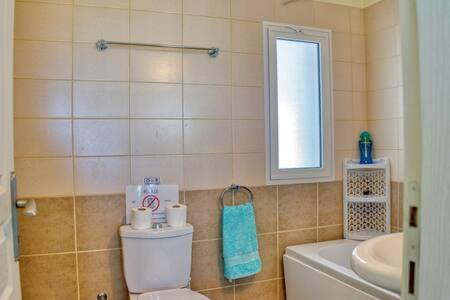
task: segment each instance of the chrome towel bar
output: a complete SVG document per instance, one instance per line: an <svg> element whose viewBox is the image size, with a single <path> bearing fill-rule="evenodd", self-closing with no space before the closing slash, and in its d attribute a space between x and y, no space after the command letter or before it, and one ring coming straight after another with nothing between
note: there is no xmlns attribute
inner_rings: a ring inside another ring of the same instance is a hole
<svg viewBox="0 0 450 300"><path fill-rule="evenodd" d="M214 58L218 56L221 49L214 47L209 48L203 47L186 46L176 45L153 44L138 43L120 42L114 41L98 40L96 43L96 47L98 51L104 51L109 48L110 45L134 46L143 47L169 48L174 49L181 49L194 50L207 51L207 52L209 56Z"/></svg>
<svg viewBox="0 0 450 300"><path fill-rule="evenodd" d="M221 209L225 206L224 201L224 197L228 192L232 192L233 197L234 195L235 192L244 191L247 195L248 199L247 199L249 203L253 204L254 196L252 191L247 187L239 185L233 184L229 187L225 188L219 197L219 208Z"/></svg>

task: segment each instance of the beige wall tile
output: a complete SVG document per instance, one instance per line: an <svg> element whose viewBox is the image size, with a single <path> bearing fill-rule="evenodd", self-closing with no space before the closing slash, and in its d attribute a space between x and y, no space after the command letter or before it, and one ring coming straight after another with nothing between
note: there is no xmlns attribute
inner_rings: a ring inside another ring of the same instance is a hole
<svg viewBox="0 0 450 300"><path fill-rule="evenodd" d="M80 297L82 299L86 299L95 298L98 293L104 292L113 299L119 299L124 300L129 298L128 292L123 274L121 256L120 250L114 250L112 251L108 251L84 253L79 253L78 258Z"/></svg>
<svg viewBox="0 0 450 300"><path fill-rule="evenodd" d="M215 17L221 17L226 18L230 17L230 0L183 0L183 11L185 14L198 15L208 16Z"/></svg>
<svg viewBox="0 0 450 300"><path fill-rule="evenodd" d="M212 154L210 155L188 155L184 156L184 170L185 186L186 190L196 190L216 188L222 188L231 184L232 182L232 154Z"/></svg>
<svg viewBox="0 0 450 300"><path fill-rule="evenodd" d="M79 118L128 118L129 114L129 84L124 82L99 82L77 81L73 83L73 103L74 117Z"/></svg>
<svg viewBox="0 0 450 300"><path fill-rule="evenodd" d="M64 4L72 4L73 0L46 0L45 2L47 3ZM39 0L27 0L25 1L23 2L43 2L45 1Z"/></svg>
<svg viewBox="0 0 450 300"><path fill-rule="evenodd" d="M129 155L129 120L74 120L74 147L75 155L80 156L92 156L115 155Z"/></svg>
<svg viewBox="0 0 450 300"><path fill-rule="evenodd" d="M262 268L260 272L254 275L244 278L236 280L236 284L272 279L277 277L277 266L278 262L277 251L277 233L273 234L263 235L258 236L259 253L262 264Z"/></svg>
<svg viewBox="0 0 450 300"><path fill-rule="evenodd" d="M230 53L222 52L216 58L212 58L201 52L185 52L183 58L183 79L185 84L208 84L229 85L231 82L231 57Z"/></svg>
<svg viewBox="0 0 450 300"><path fill-rule="evenodd" d="M348 62L352 61L352 37L351 33L345 32L344 33L338 32L333 32L332 35L332 39L333 61Z"/></svg>
<svg viewBox="0 0 450 300"><path fill-rule="evenodd" d="M74 11L74 41L96 41L101 39L105 40L122 41L128 41L129 37L129 14L127 10L116 9L95 7L79 6L75 6Z"/></svg>
<svg viewBox="0 0 450 300"><path fill-rule="evenodd" d="M385 59L381 59L373 62L369 62L367 65L368 70L367 73L368 90L370 91L397 87L401 85L401 61L400 57L396 56L394 57Z"/></svg>
<svg viewBox="0 0 450 300"><path fill-rule="evenodd" d="M352 120L353 116L353 103L352 92L348 91L336 91L333 93L334 97L334 119L337 121Z"/></svg>
<svg viewBox="0 0 450 300"><path fill-rule="evenodd" d="M262 39L262 28L261 23L241 21L237 20L232 20L232 50L236 52L251 53L262 53L263 44Z"/></svg>
<svg viewBox="0 0 450 300"><path fill-rule="evenodd" d="M317 230L315 227L314 229L298 230L297 231L281 232L278 235L278 248L279 246L278 252L279 274L280 278L283 274L283 256L287 247L297 245L317 242Z"/></svg>
<svg viewBox="0 0 450 300"><path fill-rule="evenodd" d="M199 240L216 239L220 238L222 234L221 223L221 212L218 203L218 199L223 190L209 190L205 191L187 191L185 194L185 203L188 207L188 222L195 227L193 238L195 240Z"/></svg>
<svg viewBox="0 0 450 300"><path fill-rule="evenodd" d="M236 291L235 300L253 299L266 300L276 299L277 295L277 280L270 280L272 281L258 282L252 284L240 285L236 287Z"/></svg>
<svg viewBox="0 0 450 300"><path fill-rule="evenodd" d="M125 195L105 195L103 196L94 196L76 197L75 202L76 211L77 245L79 251L99 249L103 249L120 248L120 238L118 233L120 225L125 223ZM106 208L109 213L104 213Z"/></svg>
<svg viewBox="0 0 450 300"><path fill-rule="evenodd" d="M14 117L70 117L71 115L72 85L70 81L44 80L14 79Z"/></svg>
<svg viewBox="0 0 450 300"><path fill-rule="evenodd" d="M14 44L14 78L51 79L72 79L72 43L60 42L28 41L20 40L16 40Z"/></svg>
<svg viewBox="0 0 450 300"><path fill-rule="evenodd" d="M353 92L353 120L367 120L368 111L367 94L366 92Z"/></svg>
<svg viewBox="0 0 450 300"><path fill-rule="evenodd" d="M285 300L286 298L285 283L284 279L279 279L278 282L278 300Z"/></svg>
<svg viewBox="0 0 450 300"><path fill-rule="evenodd" d="M181 190L184 186L183 171L183 156L172 156L147 156L131 157L131 184L143 184L144 178L147 177L160 177L162 184L177 184Z"/></svg>
<svg viewBox="0 0 450 300"><path fill-rule="evenodd" d="M231 87L227 86L192 85L184 85L183 89L184 89L183 95L184 101L184 118L196 118L219 119L231 119Z"/></svg>
<svg viewBox="0 0 450 300"><path fill-rule="evenodd" d="M265 141L264 120L233 120L233 152L236 153L259 152L259 153L264 152L265 148Z"/></svg>
<svg viewBox="0 0 450 300"><path fill-rule="evenodd" d="M282 22L295 25L310 26L314 26L314 3L311 1L299 1L290 3L286 5L280 0L275 0L275 15L277 22Z"/></svg>
<svg viewBox="0 0 450 300"><path fill-rule="evenodd" d="M353 136L352 122L350 121L335 121L334 133L335 145L335 149L338 150L352 150L357 137Z"/></svg>
<svg viewBox="0 0 450 300"><path fill-rule="evenodd" d="M368 119L371 120L389 119L396 118L401 118L403 115L403 95L401 86L396 88L391 88L387 89L370 91L368 94Z"/></svg>
<svg viewBox="0 0 450 300"><path fill-rule="evenodd" d="M335 161L335 180L342 180L343 168L343 162L345 158L350 158L357 157L352 154L352 150L336 150L334 159Z"/></svg>
<svg viewBox="0 0 450 300"><path fill-rule="evenodd" d="M131 7L132 9L141 10L156 11L172 13L181 13L182 9L182 0L168 0L164 1L156 0L131 0Z"/></svg>
<svg viewBox="0 0 450 300"><path fill-rule="evenodd" d="M396 25L399 21L398 15L396 15L396 6L399 3L395 1L380 1L364 10L364 17L366 33L370 34L371 33L378 30Z"/></svg>
<svg viewBox="0 0 450 300"><path fill-rule="evenodd" d="M397 51L396 30L393 26L389 28L383 29L372 33L368 36L366 41L367 45L367 60L371 62L383 58L388 58L397 55Z"/></svg>
<svg viewBox="0 0 450 300"><path fill-rule="evenodd" d="M217 47L224 51L227 51L231 49L231 27L230 20L224 19L196 16L187 16L189 15L183 17L183 44L185 45L203 47Z"/></svg>
<svg viewBox="0 0 450 300"><path fill-rule="evenodd" d="M384 157L388 158L390 162L391 174L391 181L400 181L399 172L399 159L398 159L400 152L399 150L381 149L375 148L374 155L375 153L375 157Z"/></svg>
<svg viewBox="0 0 450 300"><path fill-rule="evenodd" d="M223 277L223 264L221 240L212 240L193 243L192 254L191 288L194 290L199 290L226 286L231 284ZM209 270L206 273L205 270Z"/></svg>
<svg viewBox="0 0 450 300"><path fill-rule="evenodd" d="M321 226L343 224L343 210L342 187L342 182L338 181L337 182L321 183L318 184L319 192L319 214L319 219L318 223L320 227Z"/></svg>
<svg viewBox="0 0 450 300"><path fill-rule="evenodd" d="M176 83L181 82L182 68L182 60L180 52L151 50L142 48L141 49L135 48L131 50L130 69L130 79L133 81L162 82L167 82Z"/></svg>
<svg viewBox="0 0 450 300"><path fill-rule="evenodd" d="M232 84L239 86L263 86L263 60L261 55L247 54L243 54L233 53L232 58Z"/></svg>
<svg viewBox="0 0 450 300"><path fill-rule="evenodd" d="M68 156L72 155L72 126L70 120L56 119L16 119L14 123L14 141L15 157L49 157Z"/></svg>
<svg viewBox="0 0 450 300"><path fill-rule="evenodd" d="M374 141L376 141L376 149L399 149L399 131L398 124L397 120L389 119L391 120L368 121L370 131L371 130Z"/></svg>
<svg viewBox="0 0 450 300"><path fill-rule="evenodd" d="M182 43L182 19L181 15L173 14L138 11L131 11L130 31L131 35L130 38L132 42L142 43L171 44L177 45ZM151 30L151 34L149 34L149 29L153 28L158 30Z"/></svg>
<svg viewBox="0 0 450 300"><path fill-rule="evenodd" d="M182 118L182 84L150 83L131 83L130 88L130 102L131 118Z"/></svg>
<svg viewBox="0 0 450 300"><path fill-rule="evenodd" d="M234 19L248 20L261 21L269 21L274 20L274 2L271 0L231 0L231 17Z"/></svg>
<svg viewBox="0 0 450 300"><path fill-rule="evenodd" d="M230 287L226 288L220 288L211 290L201 291L199 292L202 294L212 300L234 300L234 289L233 287Z"/></svg>
<svg viewBox="0 0 450 300"><path fill-rule="evenodd" d="M343 239L344 238L343 233L343 226L341 225L337 225L339 226L322 227L318 229L318 242Z"/></svg>
<svg viewBox="0 0 450 300"><path fill-rule="evenodd" d="M74 223L73 200L72 196L65 198L48 198L36 199L39 214L31 218L24 216L21 208L17 214L19 219L20 250L22 255L66 252L75 251L75 236Z"/></svg>
<svg viewBox="0 0 450 300"><path fill-rule="evenodd" d="M75 194L78 195L106 194L117 193L123 193L126 187L130 182L130 162L128 157L91 157L87 158L75 158Z"/></svg>
<svg viewBox="0 0 450 300"><path fill-rule="evenodd" d="M351 53L352 51L352 62L361 63L365 63L366 61L366 52L365 43L366 43L364 35L354 34L353 33L351 42L352 44L352 48Z"/></svg>
<svg viewBox="0 0 450 300"><path fill-rule="evenodd" d="M72 158L50 158L46 159L24 158L22 159L16 159L15 164L18 186L18 197L43 197L60 196L73 195L73 175Z"/></svg>
<svg viewBox="0 0 450 300"><path fill-rule="evenodd" d="M179 154L183 153L182 120L131 120L131 150L133 155L146 155L169 154Z"/></svg>
<svg viewBox="0 0 450 300"><path fill-rule="evenodd" d="M359 64L353 63L352 66L352 81L353 91L366 91L366 65L364 64Z"/></svg>
<svg viewBox="0 0 450 300"><path fill-rule="evenodd" d="M350 8L346 6L340 5L331 4L327 3L315 2L314 5L314 9L315 25L319 27L330 29L334 31L341 32L350 32Z"/></svg>
<svg viewBox="0 0 450 300"><path fill-rule="evenodd" d="M392 227L400 227L399 224L399 217L400 213L399 208L399 183L397 182L391 182L391 187L390 185L391 191L391 196L390 194L391 199L390 203L391 207L390 206L391 211L390 222Z"/></svg>
<svg viewBox="0 0 450 300"><path fill-rule="evenodd" d="M263 88L257 87L232 87L232 115L233 119L264 119L264 101Z"/></svg>
<svg viewBox="0 0 450 300"><path fill-rule="evenodd" d="M91 44L74 44L74 55L73 59L74 69L74 80L93 80L116 81L128 81L129 77L129 51L125 48L115 48L114 51L104 51L100 52L96 50L95 45Z"/></svg>
<svg viewBox="0 0 450 300"><path fill-rule="evenodd" d="M351 21L350 19L351 25L351 32L355 34L365 34L364 15L364 11L363 9L355 8L350 8L350 15Z"/></svg>
<svg viewBox="0 0 450 300"><path fill-rule="evenodd" d="M93 6L104 7L117 8L128 9L129 5L129 0L74 0L74 4L77 5Z"/></svg>
<svg viewBox="0 0 450 300"><path fill-rule="evenodd" d="M184 152L189 154L200 153L232 153L232 132L231 121L227 120L184 120Z"/></svg>
<svg viewBox="0 0 450 300"><path fill-rule="evenodd" d="M288 185L279 187L278 198L279 228L279 230L289 230L313 227L317 226L317 184L303 184L299 185Z"/></svg>
<svg viewBox="0 0 450 300"><path fill-rule="evenodd" d="M334 80L333 84L334 86L334 90L343 91L351 91L352 89L352 66L350 63L340 62L335 62L333 65L333 76Z"/></svg>
<svg viewBox="0 0 450 300"><path fill-rule="evenodd" d="M233 182L238 182L243 185L256 186L260 186L265 185L265 157L264 153L245 153L241 154L233 154Z"/></svg>
<svg viewBox="0 0 450 300"><path fill-rule="evenodd" d="M22 257L20 264L21 287L23 299L43 300L52 299L61 299L74 300L78 299L77 294L77 287L76 264L75 254L66 254L62 255L50 255L42 256Z"/></svg>
<svg viewBox="0 0 450 300"><path fill-rule="evenodd" d="M14 37L17 39L52 40L59 41L70 41L72 38L72 7L69 5L58 5L42 3L30 3L18 2L15 6L15 28Z"/></svg>

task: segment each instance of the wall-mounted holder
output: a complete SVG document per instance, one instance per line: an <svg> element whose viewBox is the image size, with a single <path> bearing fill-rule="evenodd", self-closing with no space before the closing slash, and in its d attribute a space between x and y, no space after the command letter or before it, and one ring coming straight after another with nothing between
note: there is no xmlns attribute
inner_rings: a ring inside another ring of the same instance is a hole
<svg viewBox="0 0 450 300"><path fill-rule="evenodd" d="M390 233L390 167L388 158L375 159L373 164L360 164L358 160L345 159L344 164L343 173L344 229L344 235L346 239L365 240L384 234Z"/></svg>

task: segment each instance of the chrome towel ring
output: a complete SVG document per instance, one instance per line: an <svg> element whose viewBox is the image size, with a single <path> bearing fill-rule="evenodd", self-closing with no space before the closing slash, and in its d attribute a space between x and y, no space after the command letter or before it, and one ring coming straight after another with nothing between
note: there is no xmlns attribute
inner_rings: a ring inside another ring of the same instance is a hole
<svg viewBox="0 0 450 300"><path fill-rule="evenodd" d="M234 195L235 192L239 192L242 191L246 193L248 198L249 199L247 199L249 203L253 204L253 201L254 197L252 192L248 187L234 184L231 185L231 186L224 189L224 190L219 197L219 208L221 209L225 206L224 201L224 196L229 192L230 192Z"/></svg>

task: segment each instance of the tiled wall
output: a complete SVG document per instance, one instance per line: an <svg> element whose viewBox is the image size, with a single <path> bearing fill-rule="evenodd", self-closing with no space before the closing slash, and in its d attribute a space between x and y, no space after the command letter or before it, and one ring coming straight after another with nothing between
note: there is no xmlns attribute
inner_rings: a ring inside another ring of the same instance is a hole
<svg viewBox="0 0 450 300"><path fill-rule="evenodd" d="M403 131L403 103L400 37L398 0L384 0L365 9L364 13L365 17L366 37L367 67L368 97L368 128L373 133L375 152L375 156L385 156L390 158L392 170L392 180L403 182L403 166L404 154Z"/></svg>
<svg viewBox="0 0 450 300"><path fill-rule="evenodd" d="M132 1L71 0L49 1L20 1L16 2L15 61L15 132L16 167L19 183L19 197L43 197L121 193L128 183L140 184L144 176L160 175L163 183L178 183L182 189L193 190L220 188L234 182L250 185L264 185L264 151L262 35L261 20L274 21L333 29L335 122L337 178L341 177L341 160L356 153L356 138L360 130L366 129L366 91L363 11L359 9L317 2L295 3L284 6L276 0ZM153 43L181 44L197 46L218 46L223 50L216 59L209 58L204 52L178 51L143 48L113 47L102 53L96 51L94 42L99 39Z"/></svg>
<svg viewBox="0 0 450 300"><path fill-rule="evenodd" d="M124 186L131 183L141 183L144 175L160 175L163 182L180 184L181 198L189 207L189 221L195 225L193 252L192 287L215 299L283 299L281 256L286 245L338 238L342 236L342 201L341 182L273 187L264 187L264 137L263 120L261 20L272 21L333 29L336 181L341 179L343 157L357 156L356 142L359 131L367 129L366 48L363 10L312 1L300 1L284 6L277 0L32 0L16 2L15 81L15 129L16 167L19 183L19 197L37 197L39 213L36 218L20 217L22 286L25 299L94 299L97 292L106 291L114 299L125 299L127 294L121 269L120 243L117 233L118 226L124 222ZM252 279L228 283L221 275L220 231L217 198L220 189L233 182L254 186L259 238L264 270ZM204 53L171 51L139 48L115 47L99 54L95 49L94 42L99 38L123 41L149 42L221 47L219 58L211 59ZM399 213L393 213L393 228L398 230ZM400 200L393 200L393 206L400 207Z"/></svg>

